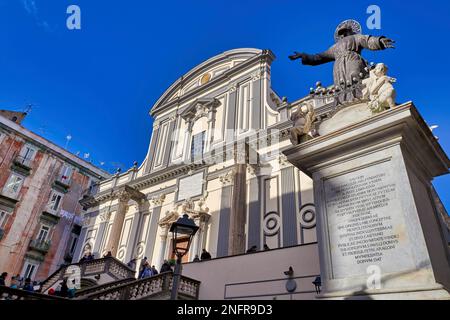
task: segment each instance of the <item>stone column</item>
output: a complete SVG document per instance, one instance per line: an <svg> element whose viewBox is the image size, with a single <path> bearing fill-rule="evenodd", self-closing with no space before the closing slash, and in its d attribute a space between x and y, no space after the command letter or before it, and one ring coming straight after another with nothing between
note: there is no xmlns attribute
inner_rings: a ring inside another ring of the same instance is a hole
<svg viewBox="0 0 450 320"><path fill-rule="evenodd" d="M128 206L128 203L131 198L130 194L124 190L123 192L119 193L118 198L119 201L112 228L106 248L105 252L111 251L112 255L116 256L122 230L124 220Z"/></svg>
<svg viewBox="0 0 450 320"><path fill-rule="evenodd" d="M184 162L186 163L190 163L191 159L190 160L191 155L190 150L190 144L192 129L193 125L192 120L191 120L187 122L187 127L185 132L184 143L184 147L183 145L184 151L184 156L183 154Z"/></svg>
<svg viewBox="0 0 450 320"><path fill-rule="evenodd" d="M231 206L230 223L228 254L231 255L241 254L245 252L245 234L246 212L246 164L235 164L235 176L233 188L232 202Z"/></svg>
<svg viewBox="0 0 450 320"><path fill-rule="evenodd" d="M211 108L208 113L208 117L207 123L208 121L208 127L205 138L205 151L207 150L209 151L214 138L215 123L216 117L216 111L215 107L211 107Z"/></svg>
<svg viewBox="0 0 450 320"><path fill-rule="evenodd" d="M161 229L160 240L160 247L158 255L157 264L158 262L158 268L160 269L162 265L165 258L166 251L169 226L170 225L160 225Z"/></svg>

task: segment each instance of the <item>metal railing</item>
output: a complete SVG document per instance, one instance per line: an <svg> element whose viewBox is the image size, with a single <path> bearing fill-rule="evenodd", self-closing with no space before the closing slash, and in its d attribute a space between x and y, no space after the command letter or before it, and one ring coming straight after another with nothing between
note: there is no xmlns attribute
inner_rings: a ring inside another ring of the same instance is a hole
<svg viewBox="0 0 450 320"><path fill-rule="evenodd" d="M51 244L51 240L45 241L39 239L35 239L30 241L29 247L36 250L43 252L48 252L50 248Z"/></svg>
<svg viewBox="0 0 450 320"><path fill-rule="evenodd" d="M56 179L56 182L63 185L68 186L70 186L71 182L71 177L69 177L62 175L58 175Z"/></svg>
<svg viewBox="0 0 450 320"><path fill-rule="evenodd" d="M32 159L30 159L19 155L14 158L14 163L15 163L22 166L29 168L31 168L32 163Z"/></svg>

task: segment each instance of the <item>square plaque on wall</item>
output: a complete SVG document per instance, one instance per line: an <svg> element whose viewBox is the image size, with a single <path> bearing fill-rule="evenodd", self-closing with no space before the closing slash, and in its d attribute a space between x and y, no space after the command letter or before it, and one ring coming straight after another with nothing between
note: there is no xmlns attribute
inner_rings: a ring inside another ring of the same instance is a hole
<svg viewBox="0 0 450 320"><path fill-rule="evenodd" d="M201 172L191 176L183 178L179 180L178 191L177 201L180 201L198 196L203 193L203 172Z"/></svg>

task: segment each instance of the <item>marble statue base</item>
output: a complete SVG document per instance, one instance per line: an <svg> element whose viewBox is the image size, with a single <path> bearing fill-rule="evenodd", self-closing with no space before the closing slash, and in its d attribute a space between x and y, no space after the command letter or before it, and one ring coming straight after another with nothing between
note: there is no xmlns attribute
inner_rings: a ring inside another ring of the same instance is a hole
<svg viewBox="0 0 450 320"><path fill-rule="evenodd" d="M330 299L450 299L450 254L440 222L440 217L431 193L431 181L434 177L448 173L450 161L411 102L372 116L366 105L358 104L342 109L330 119L321 123L318 131L322 136L292 147L284 152L290 162L313 178L314 188L323 293L320 297Z"/></svg>

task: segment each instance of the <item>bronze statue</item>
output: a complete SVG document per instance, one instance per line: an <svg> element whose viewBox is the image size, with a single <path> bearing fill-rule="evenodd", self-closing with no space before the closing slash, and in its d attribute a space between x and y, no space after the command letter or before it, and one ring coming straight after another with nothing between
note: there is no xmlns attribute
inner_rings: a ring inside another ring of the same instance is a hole
<svg viewBox="0 0 450 320"><path fill-rule="evenodd" d="M356 20L347 20L339 24L335 32L335 44L327 50L321 53L313 55L302 53L295 53L289 57L292 61L301 58L302 64L307 65L313 65L313 66L335 61L333 70L334 82L335 86L348 86L368 77L368 63L361 55L361 51L365 48L371 50L383 50L389 48L394 48L394 41L383 36L380 37L361 34L361 26Z"/></svg>

